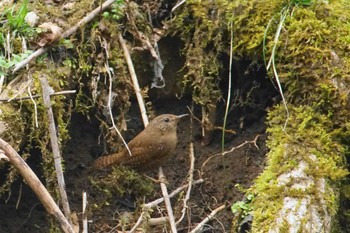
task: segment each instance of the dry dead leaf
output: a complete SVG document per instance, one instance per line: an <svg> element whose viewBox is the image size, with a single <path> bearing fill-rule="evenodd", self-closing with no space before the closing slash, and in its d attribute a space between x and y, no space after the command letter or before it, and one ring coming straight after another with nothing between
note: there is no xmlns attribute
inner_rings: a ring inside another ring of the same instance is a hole
<svg viewBox="0 0 350 233"><path fill-rule="evenodd" d="M43 47L46 45L51 44L61 37L62 32L62 28L61 28L55 24L48 22L40 25L39 26L43 31L44 32L40 33L41 38L38 43L39 45L39 46Z"/></svg>

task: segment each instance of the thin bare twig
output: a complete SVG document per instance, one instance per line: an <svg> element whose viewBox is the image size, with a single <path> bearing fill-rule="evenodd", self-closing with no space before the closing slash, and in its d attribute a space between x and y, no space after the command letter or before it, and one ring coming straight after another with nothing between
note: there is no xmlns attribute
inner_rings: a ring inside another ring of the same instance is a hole
<svg viewBox="0 0 350 233"><path fill-rule="evenodd" d="M57 135L52 108L51 109L50 92L52 90L48 83L47 79L45 75L41 75L39 79L40 79L43 95L43 100L45 105L47 109L48 122L49 126L48 127L53 155L55 168L61 199L63 210L68 221L71 225L71 211L69 205L64 178L63 170L62 166L62 162Z"/></svg>
<svg viewBox="0 0 350 233"><path fill-rule="evenodd" d="M13 98L0 98L0 102L9 102L14 101L27 100L31 100L36 98L40 98L42 96L40 95L30 95L32 96L28 96ZM65 91L55 92L50 94L50 96L54 96L70 94L75 94L76 92L76 90L67 90Z"/></svg>
<svg viewBox="0 0 350 233"><path fill-rule="evenodd" d="M127 63L129 71L131 77L135 92L138 102L141 114L145 128L147 126L149 122L146 112L146 108L144 102L139 85L136 74L130 54L123 38L120 32L118 35L119 41L122 47Z"/></svg>
<svg viewBox="0 0 350 233"><path fill-rule="evenodd" d="M142 222L144 214L146 213L144 212L142 212L141 215L140 215L138 220L134 226L129 232L130 233L136 232L135 231L139 226Z"/></svg>
<svg viewBox="0 0 350 233"><path fill-rule="evenodd" d="M119 130L116 126L114 120L112 109L112 88L113 80L110 68L108 64L107 62L105 65L109 78L109 87L108 104L107 104L109 111L109 113L111 120L113 128L114 128L121 139L130 156L132 156L132 154L126 142L121 134Z"/></svg>
<svg viewBox="0 0 350 233"><path fill-rule="evenodd" d="M213 219L214 216L219 212L224 209L225 209L226 205L225 204L215 209L204 219L189 233L195 233L200 232L206 223L212 219Z"/></svg>
<svg viewBox="0 0 350 233"><path fill-rule="evenodd" d="M135 22L134 18L136 18L139 13L132 7L128 7L129 11L126 14L129 22L132 26L135 29L133 30L137 33L133 33L135 37L136 38L141 41L142 45L148 49L154 59L158 60L159 58L157 53L152 45L148 36L139 30L136 23ZM151 20L150 21L150 26L153 28ZM129 0L128 3L129 4L130 4Z"/></svg>
<svg viewBox="0 0 350 233"><path fill-rule="evenodd" d="M18 210L20 202L22 196L23 186L23 182L21 182L20 185L18 197L16 204L16 210Z"/></svg>
<svg viewBox="0 0 350 233"><path fill-rule="evenodd" d="M164 201L164 197L160 198L159 198L151 202L147 203L143 205L143 208L152 208L156 206ZM178 188L171 193L169 194L169 198L171 198L175 196L176 195L181 192L188 187L188 184L187 184ZM200 179L193 181L193 185L196 185L204 182L204 179Z"/></svg>
<svg viewBox="0 0 350 233"><path fill-rule="evenodd" d="M105 10L115 2L115 0L107 0L100 6L96 8L81 20L74 26L65 31L57 41L68 37L72 35L82 26L88 23L100 13ZM25 66L32 60L36 58L44 53L49 50L52 46L48 47L44 47L37 50L25 59L17 64L14 68L13 73L17 71Z"/></svg>
<svg viewBox="0 0 350 233"><path fill-rule="evenodd" d="M224 127L218 126L208 125L208 123L204 122L194 115L193 111L188 107L187 108L189 111L192 118L195 119L204 129L204 127L210 130L225 130L225 133L233 134L237 134L236 133L234 130L226 129L222 128Z"/></svg>
<svg viewBox="0 0 350 233"><path fill-rule="evenodd" d="M184 218L188 208L187 202L190 200L191 191L193 183L193 175L195 158L194 153L194 146L192 142L190 144L189 158L190 156L190 165L188 181L188 188L186 194L186 195L183 201L183 205L182 214L180 218L176 223L178 225L183 219Z"/></svg>
<svg viewBox="0 0 350 233"><path fill-rule="evenodd" d="M38 114L37 109L37 105L31 93L31 89L29 84L28 87L28 93L30 98L33 103L34 107L34 113L35 123L35 127L38 128L38 116L37 118Z"/></svg>
<svg viewBox="0 0 350 233"><path fill-rule="evenodd" d="M159 176L160 184L162 192L164 199L165 204L167 211L170 225L172 233L177 233L176 225L170 200L166 185L165 184L165 177L163 172L162 167L159 167Z"/></svg>
<svg viewBox="0 0 350 233"><path fill-rule="evenodd" d="M258 150L259 148L256 143L257 143L257 139L262 135L260 135L259 134L255 136L254 140L248 141L246 141L242 143L237 146L233 147L228 151L223 151L225 152L215 154L209 157L202 165L201 169L201 173L202 173L204 166L213 158L220 155L224 156L225 155L234 151L235 150L244 146L247 144L253 144Z"/></svg>

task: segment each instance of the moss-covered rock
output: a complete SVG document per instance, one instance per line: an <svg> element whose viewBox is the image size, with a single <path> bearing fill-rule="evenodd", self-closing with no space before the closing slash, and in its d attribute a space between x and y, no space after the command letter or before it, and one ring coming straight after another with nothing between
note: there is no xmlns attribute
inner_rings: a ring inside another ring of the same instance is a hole
<svg viewBox="0 0 350 233"><path fill-rule="evenodd" d="M253 227L253 232L266 232L277 227L281 229L281 222L278 218L285 218L285 225L286 229L290 229L290 219L286 217L288 212L285 208L295 209L292 215L304 218L302 219L295 219L293 229L299 229L304 233L303 227L309 226L320 227L319 222L313 219L319 218L322 224L327 223L327 229L330 221L334 227L337 222L335 216L338 210L339 194L337 190L341 180L345 178L349 173L345 168L344 147L332 135L333 124L328 117L315 112L312 108L306 106L294 107L290 106L290 116L284 130L282 127L287 119L283 113L285 111L283 107L279 106L269 113L269 138L267 142L270 150L267 156L267 166L263 173L258 177L250 191L256 194L253 203L254 209L253 214L254 218ZM295 205L288 207L293 201L300 202L301 209L306 207L310 210L310 214L305 214Z"/></svg>

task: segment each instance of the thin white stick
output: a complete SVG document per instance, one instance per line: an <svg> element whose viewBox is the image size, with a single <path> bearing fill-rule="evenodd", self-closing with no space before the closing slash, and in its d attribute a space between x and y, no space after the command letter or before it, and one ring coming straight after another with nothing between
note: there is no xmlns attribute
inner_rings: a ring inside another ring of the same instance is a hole
<svg viewBox="0 0 350 233"><path fill-rule="evenodd" d="M130 156L132 155L132 154L126 142L121 134L119 130L116 126L114 120L112 109L112 105L111 107L112 101L112 89L113 79L110 68L108 64L109 63L105 63L105 67L107 71L109 78L109 89L108 102L107 106L108 106L109 113L111 120L113 128L115 129L118 135L121 139Z"/></svg>
<svg viewBox="0 0 350 233"><path fill-rule="evenodd" d="M6 48L8 59L8 61L10 61L12 52L11 49L11 42L10 44L11 39L10 32L8 32L6 39L7 42L6 45L7 48Z"/></svg>
<svg viewBox="0 0 350 233"><path fill-rule="evenodd" d="M82 199L83 203L82 201L82 212L83 218L82 222L83 228L82 233L88 233L88 225L86 209L87 205L87 196L85 190L82 195L83 196Z"/></svg>
<svg viewBox="0 0 350 233"><path fill-rule="evenodd" d="M128 233L132 233L135 232L135 231L142 222L144 214L146 213L144 212L142 212L139 218L138 219L138 220L134 226Z"/></svg>
<svg viewBox="0 0 350 233"><path fill-rule="evenodd" d="M144 102L139 85L136 73L132 62L131 57L121 33L118 33L118 36L120 44L121 44L128 67L131 78L135 92L138 102L141 114L145 128L147 126L149 122L146 112L146 110Z"/></svg>
<svg viewBox="0 0 350 233"><path fill-rule="evenodd" d="M60 39L66 38L70 36L75 33L78 29L89 22L101 12L108 8L110 6L116 1L114 0L107 0L100 6L96 8L81 20L74 26L65 31L57 41L60 41ZM16 64L13 73L17 71L25 66L32 60L41 55L50 49L50 47L44 47L37 50L25 59L22 61Z"/></svg>
<svg viewBox="0 0 350 233"><path fill-rule="evenodd" d="M232 79L232 71L233 53L233 24L231 21L230 26L230 49L229 68L229 72L228 79L229 77L228 88L228 93L226 102L226 106L225 111L223 125L222 133L221 150L222 154L224 152L225 140L225 132L228 114L229 112L230 103L231 99Z"/></svg>
<svg viewBox="0 0 350 233"><path fill-rule="evenodd" d="M189 233L196 233L201 231L205 224L213 218L219 211L223 210L223 209L227 206L223 205L219 207L214 210L204 219Z"/></svg>
<svg viewBox="0 0 350 233"><path fill-rule="evenodd" d="M159 176L160 184L166 207L168 215L170 225L172 233L177 233L176 225L175 221L171 204L169 196L165 182L164 183L165 177L162 168L163 167L159 167Z"/></svg>
<svg viewBox="0 0 350 233"><path fill-rule="evenodd" d="M34 107L34 112L35 124L36 128L38 128L38 124L37 109L37 105L34 99L33 98L32 94L31 93L30 85L28 85L28 93L33 103Z"/></svg>
<svg viewBox="0 0 350 233"><path fill-rule="evenodd" d="M190 165L188 183L188 188L186 194L186 195L183 201L183 205L182 214L180 218L176 223L177 226L184 218L188 208L187 202L190 200L191 191L193 183L193 175L195 158L194 155L194 146L192 142L190 144L189 158L190 156Z"/></svg>
<svg viewBox="0 0 350 233"><path fill-rule="evenodd" d="M33 95L31 96L32 97L28 96L13 98L0 98L0 102L8 102L20 100L26 100L42 97L41 95ZM68 90L66 91L62 91L51 93L50 96L64 95L68 94L72 94L76 93L76 90Z"/></svg>
<svg viewBox="0 0 350 233"><path fill-rule="evenodd" d="M5 77L6 76L2 75L0 77L0 95L2 91L2 87L4 82Z"/></svg>
<svg viewBox="0 0 350 233"><path fill-rule="evenodd" d="M186 2L186 0L183 0L177 4L172 8L171 12L175 11L176 9Z"/></svg>

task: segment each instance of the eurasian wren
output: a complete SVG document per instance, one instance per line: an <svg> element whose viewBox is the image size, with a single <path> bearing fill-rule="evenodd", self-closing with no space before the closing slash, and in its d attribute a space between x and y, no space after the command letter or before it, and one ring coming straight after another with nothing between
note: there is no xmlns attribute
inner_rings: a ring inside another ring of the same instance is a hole
<svg viewBox="0 0 350 233"><path fill-rule="evenodd" d="M141 169L158 166L175 150L177 143L177 123L180 118L189 115L187 114L177 116L170 114L164 114L158 116L151 121L146 128L128 143L131 154L131 156L126 148L121 151L121 152L101 157L94 161L94 168L99 169L115 165L120 165L133 167Z"/></svg>

